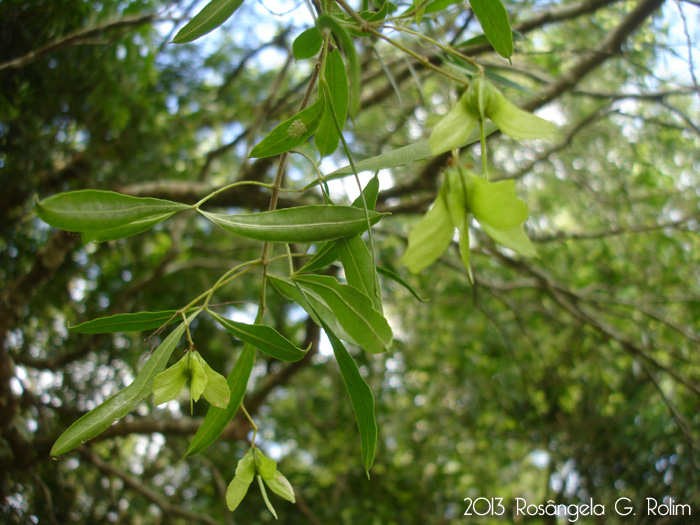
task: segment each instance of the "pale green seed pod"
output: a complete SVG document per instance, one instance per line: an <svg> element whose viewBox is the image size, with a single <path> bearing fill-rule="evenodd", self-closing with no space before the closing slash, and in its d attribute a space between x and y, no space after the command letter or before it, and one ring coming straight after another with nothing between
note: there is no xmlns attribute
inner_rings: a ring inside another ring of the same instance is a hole
<svg viewBox="0 0 700 525"><path fill-rule="evenodd" d="M511 137L520 140L529 140L549 137L555 134L556 128L554 124L533 114L519 108L505 98L490 81L483 78L481 84L487 83L489 87L488 103L486 110L487 115L502 132Z"/></svg>
<svg viewBox="0 0 700 525"><path fill-rule="evenodd" d="M478 121L478 114L468 110L465 103L466 92L457 104L438 122L430 136L429 140L430 150L432 155L437 155L463 146L469 138Z"/></svg>

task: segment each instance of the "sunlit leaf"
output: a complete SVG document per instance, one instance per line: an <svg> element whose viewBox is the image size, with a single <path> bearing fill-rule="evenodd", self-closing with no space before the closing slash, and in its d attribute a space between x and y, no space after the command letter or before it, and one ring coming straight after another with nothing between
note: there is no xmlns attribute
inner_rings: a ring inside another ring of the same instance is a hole
<svg viewBox="0 0 700 525"><path fill-rule="evenodd" d="M224 23L242 4L244 0L213 0L208 4L179 31L173 40L174 43L180 44L190 42L210 32Z"/></svg>

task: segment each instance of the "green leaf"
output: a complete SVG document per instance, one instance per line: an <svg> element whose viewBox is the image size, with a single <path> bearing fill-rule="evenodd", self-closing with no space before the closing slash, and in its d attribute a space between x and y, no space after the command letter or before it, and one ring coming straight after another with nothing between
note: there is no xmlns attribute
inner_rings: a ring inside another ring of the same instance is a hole
<svg viewBox="0 0 700 525"><path fill-rule="evenodd" d="M188 356L186 355L174 365L157 375L154 380L153 391L155 406L169 401L175 399L184 387L190 376L188 365Z"/></svg>
<svg viewBox="0 0 700 525"><path fill-rule="evenodd" d="M349 64L350 94L349 107L349 113L352 119L356 116L360 108L361 76L361 72L360 63L357 57L353 42L349 35L337 20L326 14L321 14L317 20L317 27L323 33L323 29L329 29L339 41L346 58Z"/></svg>
<svg viewBox="0 0 700 525"><path fill-rule="evenodd" d="M454 225L450 217L444 191L441 190L432 207L421 219L409 234L408 241L408 246L401 259L404 265L413 273L417 273L437 260L447 247L452 239L454 231Z"/></svg>
<svg viewBox="0 0 700 525"><path fill-rule="evenodd" d="M382 275L389 278L393 280L397 283L402 286L410 293L420 302L429 302L429 299L425 299L421 298L413 288L395 272L387 268L386 268L377 265L376 269L378 274Z"/></svg>
<svg viewBox="0 0 700 525"><path fill-rule="evenodd" d="M280 124L273 129L267 136L252 149L249 156L255 158L265 158L281 154L297 147L304 143L317 129L324 113L324 99L320 98L316 102Z"/></svg>
<svg viewBox="0 0 700 525"><path fill-rule="evenodd" d="M383 169L407 165L419 160L422 160L431 156L428 140L424 140L371 158L354 163L358 173L366 171L377 171ZM323 178L324 181L332 180L353 174L352 166L348 165L333 172ZM318 180L306 186L306 190L318 184Z"/></svg>
<svg viewBox="0 0 700 525"><path fill-rule="evenodd" d="M265 483L274 493L288 501L295 504L295 497L293 488L287 479L277 469L269 480L262 477Z"/></svg>
<svg viewBox="0 0 700 525"><path fill-rule="evenodd" d="M85 244L92 242L104 242L128 237L142 233L152 228L159 223L174 215L174 213L166 213L147 220L140 221L124 226L98 231L86 231L81 234L82 239Z"/></svg>
<svg viewBox="0 0 700 525"><path fill-rule="evenodd" d="M375 210L378 197L379 185L378 177L375 175L365 186L362 191L362 192L350 205L354 207L364 209L365 207L365 202L368 210Z"/></svg>
<svg viewBox="0 0 700 525"><path fill-rule="evenodd" d="M350 397L360 433L363 463L366 473L369 479L369 472L375 457L377 434L377 428L374 410L374 399L370 387L362 377L354 361L342 343L328 328L324 326Z"/></svg>
<svg viewBox="0 0 700 525"><path fill-rule="evenodd" d="M273 328L269 326L257 324L253 325L237 322L227 319L213 311L209 311L210 315L224 328L237 338L255 347L269 355L277 359L287 362L293 362L301 360L306 354L307 350L303 350L299 348Z"/></svg>
<svg viewBox="0 0 700 525"><path fill-rule="evenodd" d="M430 14L442 11L443 10L452 5L461 3L462 0L434 0L425 7L424 14Z"/></svg>
<svg viewBox="0 0 700 525"><path fill-rule="evenodd" d="M382 303L379 288L378 290L377 277L374 261L367 246L360 236L355 236L342 238L335 241L345 273L345 276L348 284L356 288L372 299L375 309L380 312L382 311Z"/></svg>
<svg viewBox="0 0 700 525"><path fill-rule="evenodd" d="M274 508L269 500L262 478L259 474L257 478L261 493L264 501L268 509L274 517L275 519L279 519Z"/></svg>
<svg viewBox="0 0 700 525"><path fill-rule="evenodd" d="M211 368L205 360L200 356L207 379L206 387L203 393L204 398L212 405L224 409L228 406L230 399L230 393L226 378Z"/></svg>
<svg viewBox="0 0 700 525"><path fill-rule="evenodd" d="M512 179L493 183L472 174L465 174L465 182L467 190L466 201L468 209L482 225L486 224L494 229L509 229L520 225L528 219L528 209L525 202L515 196L515 183Z"/></svg>
<svg viewBox="0 0 700 525"><path fill-rule="evenodd" d="M256 467L256 470L261 476L264 480L272 479L276 470L276 462L270 458L266 457L258 447L253 447Z"/></svg>
<svg viewBox="0 0 700 525"><path fill-rule="evenodd" d="M319 152L322 157L332 154L337 149L340 139L331 109L331 103L338 121L339 126L342 130L347 118L348 106L348 82L344 64L340 53L337 49L330 52L327 56L325 66L325 78L330 94L330 100L326 100L326 110L316 131L314 138L315 143Z"/></svg>
<svg viewBox="0 0 700 525"><path fill-rule="evenodd" d="M480 223L484 231L495 241L503 246L523 255L529 257L535 257L537 254L522 226L518 226L508 229L497 229L490 226L488 224Z"/></svg>
<svg viewBox="0 0 700 525"><path fill-rule="evenodd" d="M493 47L499 54L505 58L509 58L513 53L513 38L507 12L500 0L470 0L470 4L483 29L486 36Z"/></svg>
<svg viewBox="0 0 700 525"><path fill-rule="evenodd" d="M326 304L321 297L312 291L308 290L303 294L294 282L288 278L271 275L268 275L268 279L273 286L280 294L297 303L308 313L313 321L319 326L327 325L340 338L353 343L358 344L354 339L345 332L339 323L335 314Z"/></svg>
<svg viewBox="0 0 700 525"><path fill-rule="evenodd" d="M345 332L360 346L365 350L372 353L379 353L387 350L392 340L392 330L383 315L375 309L370 298L352 286L340 284L335 278L329 276L309 275L295 275L292 280L299 284L303 289L316 294L336 316L338 322Z"/></svg>
<svg viewBox="0 0 700 525"><path fill-rule="evenodd" d="M456 45L456 47L460 48L478 46L483 45L490 44L486 35L482 34L471 38L461 43ZM517 31L512 31L512 37L514 41L525 41L525 36L521 33Z"/></svg>
<svg viewBox="0 0 700 525"><path fill-rule="evenodd" d="M146 397L152 392L155 377L163 371L173 351L185 330L185 323L178 326L158 347L147 361L133 382L127 387L116 394L72 424L58 439L53 446L50 454L54 457L65 453L93 438L105 430L115 421L123 417L130 412L135 405ZM189 323L196 317L197 312L188 318Z"/></svg>
<svg viewBox="0 0 700 525"><path fill-rule="evenodd" d="M242 4L244 0L213 0L208 4L179 31L173 40L174 43L180 44L190 42L210 32L224 23Z"/></svg>
<svg viewBox="0 0 700 525"><path fill-rule="evenodd" d="M227 378L227 382L230 393L230 401L225 409L214 406L210 407L203 421L192 440L185 457L198 453L210 446L221 434L226 426L234 417L245 394L247 385L255 360L255 348L251 345L246 344L243 349L233 369Z"/></svg>
<svg viewBox="0 0 700 525"><path fill-rule="evenodd" d="M309 261L295 273L309 273L318 271L334 263L339 257L337 248L334 242L330 241L322 245Z"/></svg>
<svg viewBox="0 0 700 525"><path fill-rule="evenodd" d="M176 310L167 310L156 312L144 312L121 314L99 318L76 325L68 327L69 331L76 333L87 334L130 332L153 330L170 323L177 321L179 317Z"/></svg>
<svg viewBox="0 0 700 525"><path fill-rule="evenodd" d="M251 214L223 215L199 211L204 216L224 229L241 236L267 242L308 243L331 240L364 232L368 228L364 210L349 206L321 205L312 205ZM369 211L371 225L376 224L385 214Z"/></svg>
<svg viewBox="0 0 700 525"><path fill-rule="evenodd" d="M134 197L110 191L90 190L80 190L56 195L36 203L37 213L41 219L50 225L67 231L83 233L88 239L109 240L125 237L142 232L180 211L193 208L188 205L160 199Z"/></svg>
<svg viewBox="0 0 700 525"><path fill-rule="evenodd" d="M292 48L293 56L298 60L308 59L314 57L321 49L323 41L317 27L313 27L304 31L293 41Z"/></svg>

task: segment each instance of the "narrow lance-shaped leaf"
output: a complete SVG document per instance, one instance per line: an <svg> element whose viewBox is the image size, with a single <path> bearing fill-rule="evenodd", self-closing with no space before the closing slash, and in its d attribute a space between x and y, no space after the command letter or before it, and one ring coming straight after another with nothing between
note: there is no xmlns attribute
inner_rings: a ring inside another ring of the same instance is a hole
<svg viewBox="0 0 700 525"><path fill-rule="evenodd" d="M127 387L119 392L72 424L58 439L50 452L54 457L67 452L93 438L105 430L115 421L123 417L132 410L135 405L149 395L152 391L155 377L163 371L174 349L185 330L184 322L176 328L158 347L146 362L134 381ZM188 324L196 317L196 313L188 317Z"/></svg>
<svg viewBox="0 0 700 525"><path fill-rule="evenodd" d="M355 162L355 167L358 173L368 171L377 171L389 168L407 165L412 163L432 156L429 139L405 146L374 157ZM323 180L328 181L345 177L353 174L352 166L348 165L326 175ZM458 147L464 147L477 142L480 140L478 128L474 128L470 133ZM486 136L490 135L497 129L495 125L491 123L487 123L486 128ZM308 184L305 188L306 189L316 186L319 182L315 181Z"/></svg>
<svg viewBox="0 0 700 525"><path fill-rule="evenodd" d="M67 231L83 233L88 237L92 235L96 240L111 240L140 233L180 211L190 209L191 206L166 200L150 198L138 198L110 191L90 190L80 190L56 195L36 203L38 216L50 225Z"/></svg>
<svg viewBox="0 0 700 525"><path fill-rule="evenodd" d="M351 400L352 407L356 417L361 440L361 447L363 462L368 479L369 471L374 461L377 437L377 428L374 410L374 399L371 389L362 377L356 364L338 337L322 319L321 326L324 330L330 342ZM306 295L305 291L297 284L298 289L301 295ZM315 312L317 319L320 315Z"/></svg>
<svg viewBox="0 0 700 525"><path fill-rule="evenodd" d="M259 143L250 151L250 157L257 158L265 158L281 154L297 147L304 143L317 129L324 113L325 103L324 99L322 97L313 104L277 126Z"/></svg>
<svg viewBox="0 0 700 525"><path fill-rule="evenodd" d="M212 311L209 311L210 315L224 328L237 338L245 342L254 346L260 350L277 359L287 362L293 362L301 360L306 354L307 350L301 349L283 336L276 330L270 326L258 324L251 325L230 320Z"/></svg>
<svg viewBox="0 0 700 525"><path fill-rule="evenodd" d="M304 294L300 291L298 286L291 280L287 278L273 275L268 275L268 279L275 289L282 295L300 305L310 316L313 321L319 326L327 325L341 338L355 344L359 344L352 337L347 334L341 326L335 314L326 304L320 296L311 290L306 290Z"/></svg>
<svg viewBox="0 0 700 525"><path fill-rule="evenodd" d="M377 428L374 410L374 399L370 387L362 377L354 361L342 343L328 328L324 326L346 386L357 422L361 439L362 458L366 473L369 479L369 472L375 457L377 434Z"/></svg>
<svg viewBox="0 0 700 525"><path fill-rule="evenodd" d="M366 351L373 353L379 353L387 350L392 340L392 331L386 319L373 306L372 300L367 296L352 286L340 284L335 278L329 276L307 275L295 275L292 279L304 289L314 293L320 297L337 318L338 322L345 332Z"/></svg>
<svg viewBox="0 0 700 525"><path fill-rule="evenodd" d="M224 23L242 4L244 0L213 0L208 4L178 32L172 42L179 44L190 42L210 32Z"/></svg>
<svg viewBox="0 0 700 525"><path fill-rule="evenodd" d="M68 327L69 331L76 333L89 334L107 333L130 332L153 330L170 323L177 321L179 317L176 310L168 310L156 312L144 312L121 314L99 318L76 325Z"/></svg>
<svg viewBox="0 0 700 525"><path fill-rule="evenodd" d="M374 261L368 248L363 239L358 235L355 236L342 238L335 241L337 246L348 284L356 288L372 299L375 309L382 313L382 304Z"/></svg>
<svg viewBox="0 0 700 525"><path fill-rule="evenodd" d="M415 290L403 279L395 272L387 268L386 268L377 265L376 269L378 274L382 275L391 279L403 287L416 298L419 302L429 302L429 299L425 299L421 298Z"/></svg>
<svg viewBox="0 0 700 525"><path fill-rule="evenodd" d="M320 242L361 233L368 229L365 211L351 206L312 205L251 214L225 215L206 212L199 210L201 214L224 229L241 236L267 242L300 243ZM385 214L369 211L370 224L376 224Z"/></svg>
<svg viewBox="0 0 700 525"><path fill-rule="evenodd" d="M340 138L334 120L334 113L338 120L338 124L342 131L347 116L348 106L348 82L344 64L340 53L337 49L330 52L327 56L325 66L325 81L328 87L324 92L330 93L330 97L326 101L326 109L316 132L314 140L318 150L322 157L332 154L337 149Z"/></svg>
<svg viewBox="0 0 700 525"><path fill-rule="evenodd" d="M246 344L227 379L228 386L230 391L230 401L225 409L211 406L191 442L185 457L198 453L210 446L221 434L226 426L233 418L238 410L246 391L246 387L255 361L255 348L251 345Z"/></svg>
<svg viewBox="0 0 700 525"><path fill-rule="evenodd" d="M498 53L505 58L509 58L513 53L513 38L507 12L500 0L470 0L470 4L483 29L486 36L491 44Z"/></svg>
<svg viewBox="0 0 700 525"><path fill-rule="evenodd" d="M353 42L345 29L335 19L328 15L322 13L317 20L317 27L322 31L325 29L331 30L334 36L339 40L349 64L350 93L349 106L349 113L352 119L357 115L360 107L360 96L361 86L360 79L361 73L360 64L356 54Z"/></svg>

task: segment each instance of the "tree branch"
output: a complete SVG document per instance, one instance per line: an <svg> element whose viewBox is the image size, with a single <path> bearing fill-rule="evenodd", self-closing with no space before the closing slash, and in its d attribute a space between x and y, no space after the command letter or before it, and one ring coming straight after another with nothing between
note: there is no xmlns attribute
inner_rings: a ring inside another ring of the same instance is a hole
<svg viewBox="0 0 700 525"><path fill-rule="evenodd" d="M202 522L211 525L217 525L217 522L205 514L201 513L190 512L170 503L158 493L151 489L145 486L136 478L119 469L101 458L93 451L88 447L81 447L78 451L82 457L86 459L105 474L119 478L123 482L126 487L130 488L150 501L158 506L165 516L172 515L182 516L188 520Z"/></svg>
<svg viewBox="0 0 700 525"><path fill-rule="evenodd" d="M43 56L58 50L71 46L91 43L89 39L109 31L122 28L139 26L153 21L156 17L154 14L149 14L123 18L107 22L96 26L81 29L53 41L24 55L0 64L0 71L11 68L21 68L33 62Z"/></svg>

